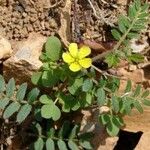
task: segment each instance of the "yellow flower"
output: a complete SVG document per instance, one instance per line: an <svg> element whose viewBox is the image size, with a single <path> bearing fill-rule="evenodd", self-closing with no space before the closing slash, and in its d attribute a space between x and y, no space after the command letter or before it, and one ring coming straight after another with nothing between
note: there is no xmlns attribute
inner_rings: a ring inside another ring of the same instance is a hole
<svg viewBox="0 0 150 150"><path fill-rule="evenodd" d="M91 66L92 62L91 58L84 58L87 56L91 53L91 49L87 46L83 45L79 50L78 47L76 43L71 43L69 46L69 52L67 52L63 53L62 57L64 61L64 62L68 63L70 70L74 72L81 70L83 68L89 68Z"/></svg>

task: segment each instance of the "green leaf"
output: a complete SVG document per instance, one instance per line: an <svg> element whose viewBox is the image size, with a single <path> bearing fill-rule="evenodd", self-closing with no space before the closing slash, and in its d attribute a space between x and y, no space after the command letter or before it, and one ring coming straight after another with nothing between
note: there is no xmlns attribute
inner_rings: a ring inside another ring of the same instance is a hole
<svg viewBox="0 0 150 150"><path fill-rule="evenodd" d="M121 15L118 20L118 22L119 30L123 33L127 32L125 31L127 30L125 24L126 26L127 20L127 18L126 20L124 16L124 19Z"/></svg>
<svg viewBox="0 0 150 150"><path fill-rule="evenodd" d="M129 56L128 55L128 60L131 62L139 63L144 61L144 56L138 53L134 53L136 54L133 54Z"/></svg>
<svg viewBox="0 0 150 150"><path fill-rule="evenodd" d="M44 118L48 119L52 117L51 114L52 109L51 111L50 109L51 105L43 105L41 109L41 116Z"/></svg>
<svg viewBox="0 0 150 150"><path fill-rule="evenodd" d="M125 91L125 93L127 93L131 91L132 85L131 80L128 80L127 83Z"/></svg>
<svg viewBox="0 0 150 150"><path fill-rule="evenodd" d="M85 93L86 92L90 91L93 87L93 81L90 79L86 79L83 83L82 89Z"/></svg>
<svg viewBox="0 0 150 150"><path fill-rule="evenodd" d="M80 108L80 105L79 100L75 99L71 94L67 95L61 94L60 99L63 101L61 102L63 106L62 108L63 112L70 112L71 110L75 111Z"/></svg>
<svg viewBox="0 0 150 150"><path fill-rule="evenodd" d="M144 99L142 102L144 105L149 106L150 106L150 100Z"/></svg>
<svg viewBox="0 0 150 150"><path fill-rule="evenodd" d="M99 82L98 86L101 88L103 88L107 83L106 79L102 78L99 80Z"/></svg>
<svg viewBox="0 0 150 150"><path fill-rule="evenodd" d="M70 132L71 125L69 121L65 121L62 126L60 130L59 129L58 137L61 139L68 138L68 136Z"/></svg>
<svg viewBox="0 0 150 150"><path fill-rule="evenodd" d="M99 121L104 125L106 125L110 120L110 114L101 114L99 117Z"/></svg>
<svg viewBox="0 0 150 150"><path fill-rule="evenodd" d="M124 112L129 115L131 113L131 109L132 99L128 98L130 97L125 97L121 100L123 101L123 105L120 111L121 113L125 113Z"/></svg>
<svg viewBox="0 0 150 150"><path fill-rule="evenodd" d="M115 93L117 89L118 90L120 86L120 79L119 79L115 77L112 77L114 78L110 78L107 82L109 82L107 84L107 88L111 90L112 93Z"/></svg>
<svg viewBox="0 0 150 150"><path fill-rule="evenodd" d="M21 123L21 122L25 120L28 115L30 114L32 107L32 106L28 104L24 104L26 105L21 106L21 108L17 115L17 122Z"/></svg>
<svg viewBox="0 0 150 150"><path fill-rule="evenodd" d="M116 66L117 66L117 65L120 61L118 56L112 53L108 55L107 55L105 60L106 64L107 62L109 67Z"/></svg>
<svg viewBox="0 0 150 150"><path fill-rule="evenodd" d="M10 100L7 98L3 98L5 99L1 99L0 102L0 109L5 109L5 108L8 104Z"/></svg>
<svg viewBox="0 0 150 150"><path fill-rule="evenodd" d="M16 102L13 102L9 105L8 106L5 110L3 114L3 118L6 119L10 117L16 112L19 110L20 106L20 104Z"/></svg>
<svg viewBox="0 0 150 150"><path fill-rule="evenodd" d="M56 129L52 128L47 132L48 136L48 137L53 138L54 138L55 134L55 130Z"/></svg>
<svg viewBox="0 0 150 150"><path fill-rule="evenodd" d="M116 40L120 40L121 36L120 32L116 29L112 29L111 32L113 36Z"/></svg>
<svg viewBox="0 0 150 150"><path fill-rule="evenodd" d="M50 119L51 118L55 121L56 121L60 118L61 114L60 109L54 104L50 104L52 105L46 104L48 105L43 105L41 109L41 115L43 118Z"/></svg>
<svg viewBox="0 0 150 150"><path fill-rule="evenodd" d="M86 93L86 101L90 106L92 103L92 99L93 97L91 93Z"/></svg>
<svg viewBox="0 0 150 150"><path fill-rule="evenodd" d="M117 96L112 95L112 101L111 99L112 104L112 108L117 114L119 110L119 102Z"/></svg>
<svg viewBox="0 0 150 150"><path fill-rule="evenodd" d="M99 105L101 106L105 104L106 100L105 92L103 88L99 88L97 91L97 100Z"/></svg>
<svg viewBox="0 0 150 150"><path fill-rule="evenodd" d="M32 104L36 99L37 101L37 97L38 97L40 92L39 89L35 88L33 89L28 93L27 98L28 102Z"/></svg>
<svg viewBox="0 0 150 150"><path fill-rule="evenodd" d="M50 70L48 71L44 71L42 77L42 85L45 87L51 87L55 86L55 85L59 80L59 72L56 70Z"/></svg>
<svg viewBox="0 0 150 150"><path fill-rule="evenodd" d="M41 107L40 106L36 106L38 107L34 109L34 114L35 120L40 122L41 120L42 122L43 117L42 119L41 112Z"/></svg>
<svg viewBox="0 0 150 150"><path fill-rule="evenodd" d="M109 123L108 123L106 127L107 133L111 136L116 136L119 132L120 128L115 125L112 119L113 118L111 118Z"/></svg>
<svg viewBox="0 0 150 150"><path fill-rule="evenodd" d="M83 78L81 78L77 79L79 78L75 79L73 83L68 87L69 92L73 95L75 95L80 89L80 88L83 84Z"/></svg>
<svg viewBox="0 0 150 150"><path fill-rule="evenodd" d="M129 16L131 20L135 18L133 17L135 17L137 12L136 13L136 8L134 4L133 4L129 6L128 12L128 16Z"/></svg>
<svg viewBox="0 0 150 150"><path fill-rule="evenodd" d="M46 142L46 150L55 150L55 144L53 140L49 138L48 138Z"/></svg>
<svg viewBox="0 0 150 150"><path fill-rule="evenodd" d="M113 123L119 128L123 127L124 126L124 122L122 118L122 116L120 116L114 115L112 118Z"/></svg>
<svg viewBox="0 0 150 150"><path fill-rule="evenodd" d="M140 103L138 102L140 101L135 100L133 104L136 109L141 113L143 113L143 109Z"/></svg>
<svg viewBox="0 0 150 150"><path fill-rule="evenodd" d="M93 150L93 148L90 142L88 141L82 141L82 140L79 142L82 147L88 150Z"/></svg>
<svg viewBox="0 0 150 150"><path fill-rule="evenodd" d="M76 138L77 134L78 134L79 130L80 129L78 125L75 125L71 132L69 136L69 139L73 139Z"/></svg>
<svg viewBox="0 0 150 150"><path fill-rule="evenodd" d="M43 62L47 62L51 61L50 57L49 59L46 53L45 52L41 52L43 53L40 55L40 60Z"/></svg>
<svg viewBox="0 0 150 150"><path fill-rule="evenodd" d="M90 141L93 137L94 136L93 132L87 132L83 133L78 136L81 141Z"/></svg>
<svg viewBox="0 0 150 150"><path fill-rule="evenodd" d="M17 100L22 101L24 98L26 93L27 87L27 83L23 83L19 88L16 95Z"/></svg>
<svg viewBox="0 0 150 150"><path fill-rule="evenodd" d="M41 96L39 100L42 104L52 104L53 100L47 95L45 94Z"/></svg>
<svg viewBox="0 0 150 150"><path fill-rule="evenodd" d="M142 95L141 97L143 98L147 98L145 97L149 96L150 93L149 90L145 90Z"/></svg>
<svg viewBox="0 0 150 150"><path fill-rule="evenodd" d="M48 38L46 43L45 46L46 54L52 61L56 61L59 60L61 53L61 44L60 40L56 37L54 36L52 36Z"/></svg>
<svg viewBox="0 0 150 150"><path fill-rule="evenodd" d="M44 144L44 142L42 138L38 138L38 139L34 144L34 150L43 150Z"/></svg>
<svg viewBox="0 0 150 150"><path fill-rule="evenodd" d="M143 21L145 23L147 23L147 19L145 18L141 18L143 19L139 18L138 20L136 20L135 24L138 25L143 25Z"/></svg>
<svg viewBox="0 0 150 150"><path fill-rule="evenodd" d="M135 6L137 10L141 9L141 0L134 0Z"/></svg>
<svg viewBox="0 0 150 150"><path fill-rule="evenodd" d="M36 123L35 125L37 132L38 130L38 135L41 136L42 134L42 128L40 124L38 123Z"/></svg>
<svg viewBox="0 0 150 150"><path fill-rule="evenodd" d="M5 81L3 76L1 74L0 77L0 93L4 91L5 89Z"/></svg>
<svg viewBox="0 0 150 150"><path fill-rule="evenodd" d="M119 18L120 22L122 22L125 27L129 27L130 25L129 19L125 16L123 15L122 14ZM123 30L124 30L124 29L123 28ZM126 29L125 30L126 32Z"/></svg>
<svg viewBox="0 0 150 150"><path fill-rule="evenodd" d="M139 17L141 19L147 17L149 17L149 13L145 12L144 12L140 14Z"/></svg>
<svg viewBox="0 0 150 150"><path fill-rule="evenodd" d="M148 11L149 7L149 4L148 3L144 3L142 7L141 5L141 11L143 12Z"/></svg>
<svg viewBox="0 0 150 150"><path fill-rule="evenodd" d="M68 143L69 148L72 150L79 150L79 149L75 142L71 140L69 140Z"/></svg>
<svg viewBox="0 0 150 150"><path fill-rule="evenodd" d="M8 83L6 87L6 93L7 97L12 97L15 89L15 82L14 78L11 78Z"/></svg>
<svg viewBox="0 0 150 150"><path fill-rule="evenodd" d="M133 97L136 97L140 95L141 89L141 85L137 85L137 86L134 92Z"/></svg>
<svg viewBox="0 0 150 150"><path fill-rule="evenodd" d="M35 85L37 85L41 83L42 72L36 72L35 74L34 72L31 78L32 83Z"/></svg>
<svg viewBox="0 0 150 150"><path fill-rule="evenodd" d="M131 32L127 34L127 37L131 39L135 38L139 38L139 33L135 32Z"/></svg>
<svg viewBox="0 0 150 150"><path fill-rule="evenodd" d="M57 143L59 150L68 150L66 144L63 140L60 139L60 141L59 139Z"/></svg>
<svg viewBox="0 0 150 150"><path fill-rule="evenodd" d="M145 24L140 25L142 24L135 24L133 27L132 31L137 31L137 32L142 30L145 29Z"/></svg>

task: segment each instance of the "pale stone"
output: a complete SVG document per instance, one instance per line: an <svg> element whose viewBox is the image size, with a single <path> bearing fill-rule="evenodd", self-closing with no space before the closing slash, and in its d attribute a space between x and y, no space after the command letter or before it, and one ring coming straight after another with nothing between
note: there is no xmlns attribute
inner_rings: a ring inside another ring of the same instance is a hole
<svg viewBox="0 0 150 150"><path fill-rule="evenodd" d="M150 108L145 106L143 106L144 110L144 111L141 115L137 110L133 109L135 110L132 110L132 112L130 116L125 116L124 119L126 126L124 129L125 130L133 132L141 131L144 132L148 132L150 129Z"/></svg>
<svg viewBox="0 0 150 150"><path fill-rule="evenodd" d="M12 50L10 42L6 39L4 37L0 36L0 59L4 59L10 57L12 53Z"/></svg>
<svg viewBox="0 0 150 150"><path fill-rule="evenodd" d="M28 39L24 41L18 42L16 46L15 47L17 50L15 54L7 60L4 63L3 71L6 79L9 79L13 77L16 79L17 83L30 82L28 83L32 82L30 80L31 76L35 71L39 70L42 65L42 63L39 59L40 56L42 52L43 46L43 45L46 41L46 37L36 33L31 33L33 34L30 34Z"/></svg>
<svg viewBox="0 0 150 150"><path fill-rule="evenodd" d="M122 5L127 5L128 4L128 0L117 0L117 4Z"/></svg>
<svg viewBox="0 0 150 150"><path fill-rule="evenodd" d="M143 40L142 43L138 44L137 43L138 40L136 39L132 39L131 42L131 46L132 52L136 53L140 53L140 52L144 51L145 48L149 46L148 41L147 43L147 39Z"/></svg>
<svg viewBox="0 0 150 150"><path fill-rule="evenodd" d="M150 131L148 131L144 133L140 139L139 143L138 144L135 149L136 150L150 150L149 142L150 138Z"/></svg>
<svg viewBox="0 0 150 150"><path fill-rule="evenodd" d="M137 83L141 83L146 80L144 78L144 73L143 69L138 69L131 72L129 72L125 69L123 68L121 68L117 70L120 72L121 75L122 73L123 77L121 78L126 79L130 79L132 82Z"/></svg>
<svg viewBox="0 0 150 150"><path fill-rule="evenodd" d="M129 71L134 71L138 68L137 67L136 65L129 65Z"/></svg>

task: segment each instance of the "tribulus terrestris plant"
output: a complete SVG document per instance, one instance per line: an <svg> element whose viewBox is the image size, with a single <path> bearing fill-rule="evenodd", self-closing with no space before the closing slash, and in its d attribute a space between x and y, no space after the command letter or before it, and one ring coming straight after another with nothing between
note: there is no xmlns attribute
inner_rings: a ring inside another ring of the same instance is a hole
<svg viewBox="0 0 150 150"><path fill-rule="evenodd" d="M45 148L48 150L56 150L54 149L64 150L73 149L71 150L88 149L93 149L90 140L93 135L89 132L82 134L80 132L80 125L73 122L64 121L63 125L61 127L56 125L56 122L62 119L64 115L70 113L93 106L100 110L98 118L99 122L106 127L107 133L111 136L116 136L121 128L124 127L123 117L131 113L132 109L137 109L141 114L143 111L143 105L147 105L150 106L150 101L148 98L149 94L149 90L143 90L139 84L133 91L132 88L132 84L130 80L128 81L123 93L119 93L118 90L120 85L120 81L119 77L113 76L100 70L91 63L103 57L110 67L115 67L119 63L120 59L124 59L131 63L136 62L137 63L143 61L143 56L138 53L133 53L130 47L130 40L139 36L142 30L146 28L149 15L148 10L149 5L146 3L142 5L140 0L135 0L129 7L127 16L121 15L118 20L118 27L112 30L112 35L118 42L111 51L99 55L93 58L90 58L91 50L88 46L84 45L78 47L77 43L71 43L66 51L63 49L60 41L57 37L52 36L48 38L45 45L45 49L40 58L43 62L43 66L38 72L34 73L31 79L33 84L37 85L38 87L31 90L32 91L27 91L27 85L25 82L16 89L16 88L14 79L10 79L8 83L6 84L3 77L0 75L0 95L1 99L0 103L0 107L3 111L2 116L4 119L8 119L15 115L16 115L16 122L19 124L26 120L29 116L33 115L33 118L31 126L36 129L34 133L36 140L31 147L35 149L41 150ZM47 88L47 92L43 94L39 89L43 88ZM103 107L107 108L107 111L101 111ZM43 126L43 121L46 125Z"/></svg>

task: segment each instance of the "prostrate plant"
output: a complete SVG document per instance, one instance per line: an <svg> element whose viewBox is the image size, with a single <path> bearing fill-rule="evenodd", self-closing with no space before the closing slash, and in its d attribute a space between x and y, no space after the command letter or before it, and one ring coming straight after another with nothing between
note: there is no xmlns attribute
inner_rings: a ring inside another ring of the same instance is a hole
<svg viewBox="0 0 150 150"><path fill-rule="evenodd" d="M134 38L134 39L138 39L140 35L141 31L142 31L145 29L146 29L148 21L149 21L149 14L148 10L149 8L149 4L147 3L143 4L142 6L141 1L142 0L134 0L134 1L129 7L127 16L123 15L119 16L118 23L118 28L112 30L112 34L113 36L118 42L114 47L112 51L108 56L107 54L106 61L110 67L115 66L119 63L120 59L126 59L130 62L139 62L143 61L143 56L138 53L132 53L132 49L130 47L130 40Z"/></svg>
<svg viewBox="0 0 150 150"><path fill-rule="evenodd" d="M86 58L91 52L90 48L84 45L80 47L75 43L71 43L67 51L63 52L62 46L60 41L56 36L52 36L47 39L45 46L45 50L40 58L42 59L43 65L39 71L33 74L31 79L34 84L39 86L39 88L43 88L47 91L39 96L39 91L36 87L27 94L27 83L20 85L16 92L15 81L11 78L7 85L6 85L2 76L0 76L0 109L3 109L3 118L6 119L12 116L17 115L16 121L19 123L23 122L29 115L35 116L32 125L39 131L34 133L37 139L32 145L35 150L49 149L53 150L57 149L62 150L68 150L93 149L90 143L91 133L87 133L81 134L79 129L81 128L72 120L71 124L66 121L64 116L69 113L71 116L74 111L79 111L82 109L92 107L97 108L99 111L98 119L100 123L104 125L109 135L116 136L121 128L124 127L123 117L131 113L132 109L137 109L141 114L143 111L142 104L150 106L150 100L148 99L149 91L142 90L139 84L133 91L132 88L131 81L128 81L125 89L123 93L119 93L120 79L116 77L99 74L99 69L92 65L91 58ZM129 46L129 41L137 36L141 30L145 28L145 22L148 16L148 4L141 5L140 0L135 0L129 8L128 16L119 16L118 29L113 29L112 32L113 36L119 41L109 55L107 55L106 60L110 67L117 65L120 59L126 59L129 61L138 62L144 57L139 54L133 54ZM103 111L104 106L108 111ZM63 123L62 127L59 126Z"/></svg>
<svg viewBox="0 0 150 150"><path fill-rule="evenodd" d="M28 84L24 83L17 88L16 89L14 78L10 79L8 83L6 85L4 78L0 74L0 108L2 111L3 109L2 114L3 119L10 119L14 117L15 114L17 120L13 120L19 124L20 124L28 118L26 117L33 115L34 113L35 118L31 121L33 122L30 126L36 128L38 132L35 131L33 135L37 137L37 141L31 145L30 149L41 150L42 150L45 146L47 150L52 149L50 150L55 150L55 147L57 147L61 150L66 150L69 148L68 147L73 150L79 150L79 148L92 149L92 147L90 143L90 141L93 136L91 132L81 134L80 131L80 125L74 125L67 121L63 123L62 127L58 130L54 128L53 127L53 123L51 123L47 125L47 129L43 128L38 122L42 122L43 121L42 117L45 118L49 118L53 119L54 121L59 119L61 114L60 110L52 101L47 95L42 95L38 101L38 97L41 92L36 88L32 89L31 91L27 93L27 85ZM39 111L40 109L41 114L40 116ZM43 104L45 105L39 105L41 104L39 103ZM52 122L52 120L48 121Z"/></svg>

